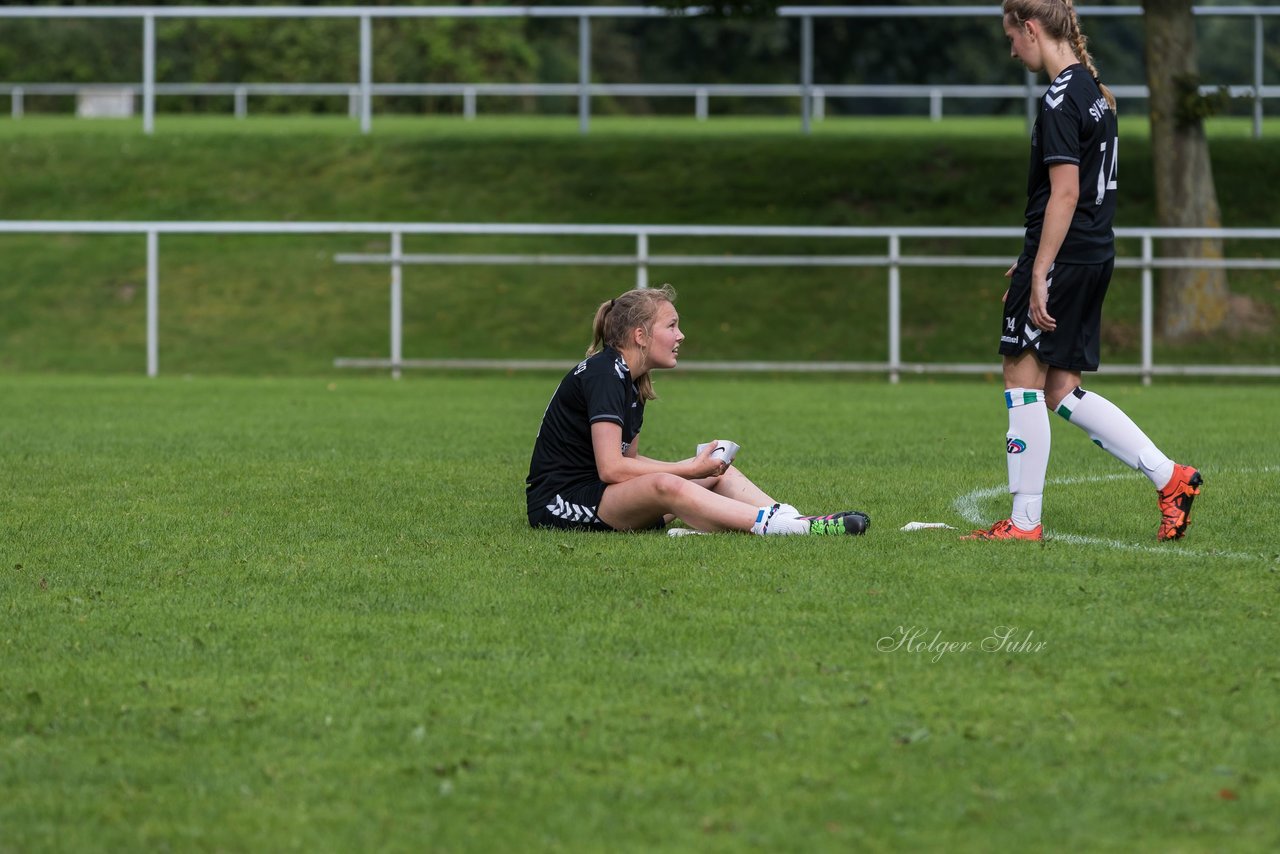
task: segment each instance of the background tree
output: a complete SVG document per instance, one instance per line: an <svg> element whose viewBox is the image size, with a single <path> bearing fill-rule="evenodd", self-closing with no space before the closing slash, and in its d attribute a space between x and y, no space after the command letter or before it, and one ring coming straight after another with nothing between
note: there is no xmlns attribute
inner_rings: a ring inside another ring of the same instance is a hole
<svg viewBox="0 0 1280 854"><path fill-rule="evenodd" d="M1219 99L1200 96L1194 20L1191 0L1144 0L1145 41L1157 223L1165 227L1221 227L1221 216L1203 120L1219 105ZM1158 321L1164 335L1175 338L1212 332L1226 325L1231 296L1224 269L1178 269L1162 271ZM1171 257L1221 259L1223 255L1222 240L1165 241L1160 253Z"/></svg>

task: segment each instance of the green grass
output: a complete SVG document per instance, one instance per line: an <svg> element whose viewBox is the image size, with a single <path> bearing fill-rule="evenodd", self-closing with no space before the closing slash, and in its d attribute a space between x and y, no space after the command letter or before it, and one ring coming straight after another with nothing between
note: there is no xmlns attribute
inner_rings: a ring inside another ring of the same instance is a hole
<svg viewBox="0 0 1280 854"><path fill-rule="evenodd" d="M1208 481L1187 540L1157 546L1151 486L1057 420L1051 484L1044 545L959 543L953 531L898 532L912 519L967 526L964 497L1003 483L1004 412L995 382L887 383L833 379L712 378L675 372L661 376L645 430L645 453L673 459L714 434L741 442L740 466L776 496L811 511L861 507L874 517L866 538L829 540L536 533L524 525L522 475L553 376L303 379L0 378L0 850L906 850L1272 851L1279 841L1272 812L1280 789L1275 728L1280 676L1273 650L1280 525L1267 510L1280 484L1273 448L1274 396L1255 386L1099 384L1169 452L1202 468ZM975 646L948 654L891 648L901 629ZM1001 625L1032 641L1019 651L980 649ZM1007 496L976 499L982 522L1005 512Z"/></svg>
<svg viewBox="0 0 1280 854"><path fill-rule="evenodd" d="M1269 384L1097 383L1170 453L1202 468L1208 482L1187 541L1157 546L1152 488L1058 421L1043 545L959 543L954 531L899 532L907 520L944 521L963 529L1004 515L1003 410L994 378L899 385L843 378L663 376L645 430L645 453L676 459L712 435L742 443L741 466L777 497L813 511L861 507L874 517L868 537L836 541L534 533L523 523L523 472L554 375L334 377L331 358L386 354L386 271L336 266L333 253L385 248L365 238L172 237L161 240L161 381L141 380L145 254L141 237L0 237L0 840L0 850L906 850L1275 850L1277 668L1273 646L1280 526L1267 512L1280 483L1273 450L1276 406ZM154 219L1018 225L1026 142L1022 119L826 121L802 138L797 119L594 119L585 139L573 119L376 119L370 138L349 120L161 118L151 139L134 122L0 121L0 208L5 219ZM691 359L885 359L883 272L672 269ZM412 268L406 275L406 355L574 358L583 348L590 305L631 285L627 269ZM999 272L908 271L904 276L904 359L990 361ZM1239 119L1210 126L1226 226L1277 226L1280 216L1265 180L1278 154L1274 119L1259 142ZM1157 345L1157 361L1276 362L1280 287L1271 274L1232 274L1232 288L1254 300L1255 321L1218 340ZM1154 222L1145 122L1126 123L1121 226ZM1109 301L1104 361L1136 361L1137 277L1119 273ZM630 251L627 242L409 239L406 251ZM650 251L884 251L868 244L665 241ZM968 650L882 649L913 631ZM1001 625L1032 641L1021 650L982 650Z"/></svg>
<svg viewBox="0 0 1280 854"><path fill-rule="evenodd" d="M541 222L833 225L1020 225L1027 134L1021 120L828 120L808 139L787 119L598 119L584 139L572 118L378 119L369 138L347 119L160 117L155 137L143 137L136 122L93 122L39 117L0 121L0 209L6 219ZM386 238L176 237L161 240L161 370L175 374L324 375L338 356L387 355L387 270L334 264L334 253L386 249ZM0 372L136 373L144 369L145 252L142 237L0 235ZM680 289L682 314L697 334L688 344L691 359L885 360L886 273L876 269L792 270L701 267L653 271ZM583 349L587 307L630 286L635 276L626 268L412 267L406 273L405 356L564 358ZM914 269L903 273L904 358L910 361L993 361L994 317L1004 285L1000 270ZM1245 299L1228 334L1208 341L1156 344L1157 362L1276 363L1280 350L1274 324L1280 293L1274 274L1236 272L1231 287ZM1215 174L1227 226L1277 226L1280 216L1267 182L1280 135L1248 140L1239 119L1213 127ZM1154 223L1154 202L1144 120L1126 118L1120 226ZM405 242L406 252L512 251L632 252L629 240L413 238ZM885 253L881 242L654 239L652 253L832 252ZM1108 307L1105 362L1138 361L1138 277L1118 273ZM906 250L1015 255L1017 242L982 241L972 246L905 246Z"/></svg>

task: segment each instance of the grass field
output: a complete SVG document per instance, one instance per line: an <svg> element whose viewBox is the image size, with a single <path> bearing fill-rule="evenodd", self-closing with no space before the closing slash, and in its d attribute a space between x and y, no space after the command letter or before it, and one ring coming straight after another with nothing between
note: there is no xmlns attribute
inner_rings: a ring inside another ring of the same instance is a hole
<svg viewBox="0 0 1280 854"><path fill-rule="evenodd" d="M714 378L665 373L645 426L644 452L674 458L713 435L741 442L740 466L778 497L811 512L859 507L874 518L867 537L834 539L536 533L523 524L523 478L534 432L556 376L273 379L0 378L0 850L854 850L1273 851L1280 843L1273 807L1280 795L1280 669L1274 653L1280 526L1271 510L1280 482L1275 452L1276 397L1267 385L1099 385L1173 455L1201 467L1208 482L1185 541L1156 545L1154 491L1067 424L1056 422L1045 544L965 544L951 531L899 532L906 521L944 521L960 529L1004 514L1004 411L995 382L885 383L839 379Z"/></svg>
<svg viewBox="0 0 1280 854"><path fill-rule="evenodd" d="M713 436L741 442L740 467L777 497L810 512L863 508L874 522L862 539L535 533L524 523L523 474L555 375L335 376L333 357L386 355L387 271L335 266L334 253L385 249L378 240L166 237L161 244L161 379L143 380L144 252L140 237L0 237L0 852L179 850L435 851L618 850L1275 851L1280 677L1274 649L1280 536L1274 383L1097 382L1174 457L1201 467L1207 482L1186 541L1158 545L1152 487L1056 418L1044 544L962 544L957 535L1006 515L1003 398L996 378L890 383L841 377L662 375L645 424L643 453L677 459ZM1018 225L1027 137L1022 121L827 121L804 139L795 119L597 120L583 139L574 119L376 120L368 138L348 120L161 118L150 139L132 122L91 124L63 118L0 119L0 210L4 219L473 221L477 222ZM690 359L884 360L884 272L673 269ZM405 355L574 359L582 351L591 305L630 285L630 270L447 268L405 274ZM1003 281L982 271L911 271L903 276L904 360L995 361L988 334ZM1239 119L1210 126L1225 226L1280 225L1269 176L1280 150L1275 119L1258 142ZM1231 273L1247 310L1229 333L1211 340L1157 343L1156 361L1278 362L1280 285L1272 273ZM1151 225L1154 208L1145 122L1127 119L1120 225ZM1118 274L1108 306L1103 363L1137 360L1137 276ZM405 251L631 251L627 244L407 240ZM651 252L870 251L868 246L707 244L666 240ZM946 522L956 530L899 531L908 521Z"/></svg>

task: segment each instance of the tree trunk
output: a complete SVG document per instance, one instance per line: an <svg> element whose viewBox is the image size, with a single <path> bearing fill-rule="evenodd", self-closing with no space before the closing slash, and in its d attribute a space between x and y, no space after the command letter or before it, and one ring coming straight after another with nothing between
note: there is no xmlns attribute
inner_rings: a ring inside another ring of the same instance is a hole
<svg viewBox="0 0 1280 854"><path fill-rule="evenodd" d="M1143 0L1146 32L1145 56L1150 97L1150 121L1158 224L1163 227L1221 227L1221 220L1198 92L1198 64L1195 45L1195 26L1191 0ZM1208 333L1223 328L1227 319L1230 295L1224 269L1189 269L1162 270L1158 316L1161 333L1174 339ZM1222 259L1222 240L1165 240L1158 254L1171 257Z"/></svg>

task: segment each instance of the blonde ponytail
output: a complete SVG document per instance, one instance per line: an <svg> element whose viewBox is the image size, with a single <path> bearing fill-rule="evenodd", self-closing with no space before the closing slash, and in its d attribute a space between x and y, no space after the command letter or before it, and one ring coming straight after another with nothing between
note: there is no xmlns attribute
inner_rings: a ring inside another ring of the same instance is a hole
<svg viewBox="0 0 1280 854"><path fill-rule="evenodd" d="M1116 109L1116 99L1110 89L1101 82L1099 73L1087 48L1087 38L1081 31L1078 17L1072 0L1064 0L1066 6L1069 13L1069 21L1068 40L1076 56L1094 79L1113 113Z"/></svg>

